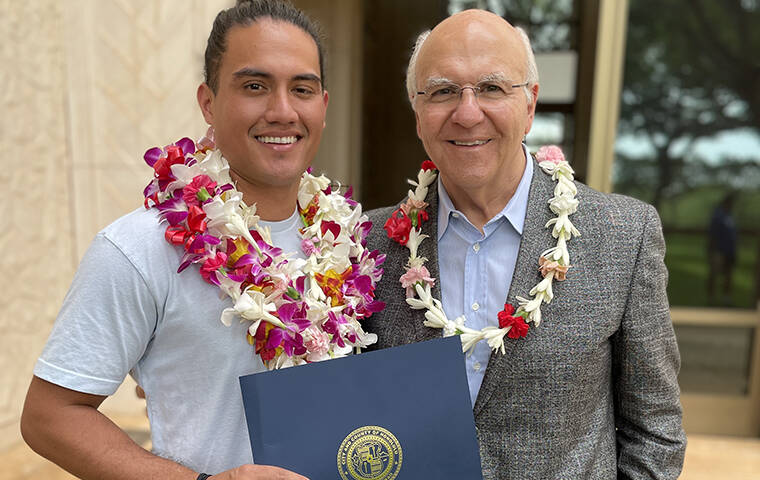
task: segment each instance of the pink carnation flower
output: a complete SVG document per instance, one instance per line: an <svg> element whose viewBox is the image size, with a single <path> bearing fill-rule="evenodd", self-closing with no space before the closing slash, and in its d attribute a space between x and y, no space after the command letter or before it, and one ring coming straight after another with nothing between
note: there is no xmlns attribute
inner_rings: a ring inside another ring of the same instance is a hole
<svg viewBox="0 0 760 480"><path fill-rule="evenodd" d="M548 146L542 146L535 155L539 163L546 161L551 162L557 164L565 160L564 155L562 151L559 146L553 145Z"/></svg>
<svg viewBox="0 0 760 480"><path fill-rule="evenodd" d="M416 266L407 270L407 272L400 277L402 287L406 288L406 294L407 298L411 298L415 295L415 291L414 287L416 283L421 282L428 285L433 286L435 281L431 276L429 272L425 266Z"/></svg>
<svg viewBox="0 0 760 480"><path fill-rule="evenodd" d="M316 326L312 326L305 330L305 332L310 339L303 344L307 349L307 360L311 362L324 360L329 358L328 352L330 345L330 336Z"/></svg>
<svg viewBox="0 0 760 480"><path fill-rule="evenodd" d="M408 216L410 217L412 216L410 212L413 210L423 210L429 205L423 200L417 200L413 198L408 198L406 202L400 206L401 210Z"/></svg>

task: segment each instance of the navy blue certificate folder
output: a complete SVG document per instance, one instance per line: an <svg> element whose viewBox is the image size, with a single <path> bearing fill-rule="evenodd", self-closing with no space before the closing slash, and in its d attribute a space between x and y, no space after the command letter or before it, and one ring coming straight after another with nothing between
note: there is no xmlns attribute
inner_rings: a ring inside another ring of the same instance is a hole
<svg viewBox="0 0 760 480"><path fill-rule="evenodd" d="M453 336L301 366L239 377L252 449L256 463L280 466L316 480L423 480L482 480L479 452L460 339Z"/></svg>

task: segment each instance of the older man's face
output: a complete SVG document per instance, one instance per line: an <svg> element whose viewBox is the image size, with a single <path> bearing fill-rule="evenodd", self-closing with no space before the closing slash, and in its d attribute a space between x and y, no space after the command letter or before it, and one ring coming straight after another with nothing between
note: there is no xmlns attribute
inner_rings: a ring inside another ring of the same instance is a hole
<svg viewBox="0 0 760 480"><path fill-rule="evenodd" d="M450 22L444 22L431 33L420 52L417 64L416 85L418 91L429 91L437 85L449 81L460 86L475 86L487 79L495 79L505 89L506 95L501 101L495 102L476 97L472 89L463 89L460 100L441 104L431 102L429 96L419 96L414 99L418 136L422 141L427 153L440 169L443 182L450 194L495 191L522 175L525 160L520 143L531 127L535 110L535 101L529 102L522 88L510 87L525 82L525 52L517 32L500 20L483 22L452 17Z"/></svg>

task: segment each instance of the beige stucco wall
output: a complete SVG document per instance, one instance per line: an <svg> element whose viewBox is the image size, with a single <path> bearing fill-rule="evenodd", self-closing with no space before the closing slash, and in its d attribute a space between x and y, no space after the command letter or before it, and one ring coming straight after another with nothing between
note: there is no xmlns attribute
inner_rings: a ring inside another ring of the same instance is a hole
<svg viewBox="0 0 760 480"><path fill-rule="evenodd" d="M141 205L143 188L151 174L141 157L148 147L170 143L184 136L199 138L206 130L195 101L195 91L201 79L203 49L214 15L232 0L0 0L0 65L0 188L4 193L0 206L0 262L4 287L0 288L0 450L19 441L18 421L34 362L43 346L79 260L96 232L119 216ZM332 172L343 183L359 179L357 110L352 96L358 95L359 73L348 64L358 53L358 26L349 19L358 14L355 1L304 0L298 3L322 18L332 37L329 46L331 61L328 72L331 94L323 146L314 168ZM140 411L130 385L103 406L112 412Z"/></svg>

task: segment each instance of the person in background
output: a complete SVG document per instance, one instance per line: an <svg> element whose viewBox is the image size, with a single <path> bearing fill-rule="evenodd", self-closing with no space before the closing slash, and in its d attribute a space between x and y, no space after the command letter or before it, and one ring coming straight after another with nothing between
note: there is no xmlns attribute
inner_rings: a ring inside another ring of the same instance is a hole
<svg viewBox="0 0 760 480"><path fill-rule="evenodd" d="M716 284L720 284L721 292L720 305L729 306L733 305L732 296L732 280L734 267L736 262L737 248L737 230L732 211L736 196L736 192L729 192L713 210L708 232L708 246L707 250L709 270L708 275L708 302L713 305L716 301Z"/></svg>

